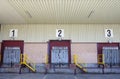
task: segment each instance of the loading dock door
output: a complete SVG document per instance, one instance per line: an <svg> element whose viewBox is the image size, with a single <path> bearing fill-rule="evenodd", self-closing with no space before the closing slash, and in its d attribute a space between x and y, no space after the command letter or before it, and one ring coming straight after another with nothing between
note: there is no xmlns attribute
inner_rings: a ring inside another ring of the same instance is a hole
<svg viewBox="0 0 120 79"><path fill-rule="evenodd" d="M61 63L68 63L68 48L66 47L53 47L51 51L51 63L58 63L56 64Z"/></svg>
<svg viewBox="0 0 120 79"><path fill-rule="evenodd" d="M22 54L24 50L23 51L24 47L24 41L22 40L4 40L2 41L1 50L1 61L0 65L2 65L4 63L16 63L20 62L20 54Z"/></svg>
<svg viewBox="0 0 120 79"><path fill-rule="evenodd" d="M11 64L20 63L20 52L21 52L19 47L5 47L3 58L3 63L6 64L10 64L13 63Z"/></svg>
<svg viewBox="0 0 120 79"><path fill-rule="evenodd" d="M118 47L103 47L104 60L103 60L105 64L107 64L111 66L116 65L118 65L120 62L120 55Z"/></svg>

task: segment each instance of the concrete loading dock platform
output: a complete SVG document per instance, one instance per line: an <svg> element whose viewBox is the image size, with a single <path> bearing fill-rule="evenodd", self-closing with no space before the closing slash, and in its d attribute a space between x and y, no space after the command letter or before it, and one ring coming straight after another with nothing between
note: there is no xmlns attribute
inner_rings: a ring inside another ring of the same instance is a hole
<svg viewBox="0 0 120 79"><path fill-rule="evenodd" d="M8 73L9 74L5 73L1 73L3 74L0 74L0 79L120 79L120 74L79 74L75 75L71 74L48 74L44 75L46 74L32 73L22 74Z"/></svg>

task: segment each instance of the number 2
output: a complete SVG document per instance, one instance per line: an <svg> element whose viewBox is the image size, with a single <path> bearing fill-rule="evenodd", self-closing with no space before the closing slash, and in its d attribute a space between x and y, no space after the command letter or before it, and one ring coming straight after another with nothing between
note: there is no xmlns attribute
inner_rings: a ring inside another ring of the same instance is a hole
<svg viewBox="0 0 120 79"><path fill-rule="evenodd" d="M61 37L62 30L58 30L58 37Z"/></svg>

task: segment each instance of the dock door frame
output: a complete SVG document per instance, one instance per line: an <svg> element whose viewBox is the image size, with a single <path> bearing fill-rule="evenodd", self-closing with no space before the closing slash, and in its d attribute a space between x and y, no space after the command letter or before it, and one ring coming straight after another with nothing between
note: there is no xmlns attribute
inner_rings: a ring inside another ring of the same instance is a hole
<svg viewBox="0 0 120 79"><path fill-rule="evenodd" d="M52 48L56 46L57 47L67 47L68 49L68 64L72 63L71 62L71 40L50 40L48 46L49 44L48 49L49 47L48 51L49 61L47 62L52 63L51 60L52 54L51 49L52 51Z"/></svg>

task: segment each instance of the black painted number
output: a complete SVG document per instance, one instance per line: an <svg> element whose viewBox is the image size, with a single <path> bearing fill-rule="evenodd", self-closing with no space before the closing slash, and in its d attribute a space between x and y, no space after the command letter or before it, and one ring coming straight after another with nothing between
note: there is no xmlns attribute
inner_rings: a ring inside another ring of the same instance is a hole
<svg viewBox="0 0 120 79"><path fill-rule="evenodd" d="M111 30L107 30L107 36L110 37L111 37Z"/></svg>
<svg viewBox="0 0 120 79"><path fill-rule="evenodd" d="M61 36L62 30L58 30L58 37L63 37Z"/></svg>
<svg viewBox="0 0 120 79"><path fill-rule="evenodd" d="M15 30L12 30L12 35L14 38L15 34Z"/></svg>

